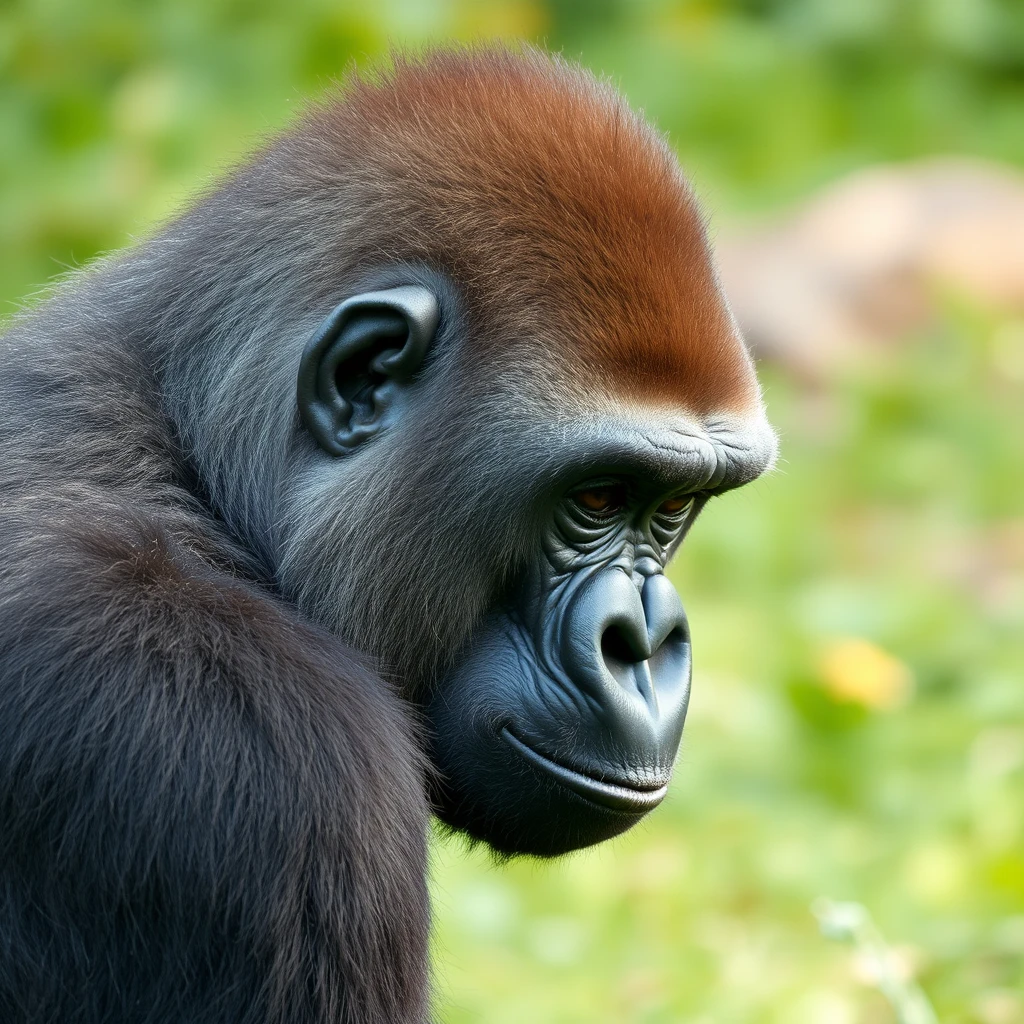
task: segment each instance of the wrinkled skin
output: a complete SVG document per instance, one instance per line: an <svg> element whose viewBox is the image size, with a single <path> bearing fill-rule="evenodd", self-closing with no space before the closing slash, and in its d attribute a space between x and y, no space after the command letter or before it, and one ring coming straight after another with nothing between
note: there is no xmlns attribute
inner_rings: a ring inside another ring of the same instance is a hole
<svg viewBox="0 0 1024 1024"><path fill-rule="evenodd" d="M662 801L682 733L690 685L690 635L681 600L663 573L667 558L686 528L697 504L692 495L673 498L633 493L614 481L588 486L583 495L610 496L609 510L590 511L576 494L567 495L556 508L536 558L508 606L490 616L457 671L436 696L429 710L437 738L434 757L450 782L435 797L444 817L456 827L485 822L487 841L499 851L553 855L603 840L624 831ZM558 827L541 826L533 804L538 800L545 808L544 820ZM667 501L671 511L657 511Z"/></svg>

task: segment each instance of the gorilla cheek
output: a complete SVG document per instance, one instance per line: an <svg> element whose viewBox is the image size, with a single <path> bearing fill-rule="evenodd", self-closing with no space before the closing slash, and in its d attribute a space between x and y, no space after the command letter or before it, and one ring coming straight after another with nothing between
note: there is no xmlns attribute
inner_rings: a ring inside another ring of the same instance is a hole
<svg viewBox="0 0 1024 1024"><path fill-rule="evenodd" d="M490 844L498 853L555 856L603 841L629 829L660 801L664 785L634 800L614 800L617 788L592 780L589 787L603 787L599 803L573 782L581 778L540 757L515 737L531 734L538 722L547 736L557 731L569 739L588 712L580 695L560 686L539 667L528 638L504 615L494 615L484 624L466 657L439 689L426 708L431 744L431 758L439 772L430 793L436 813L447 826Z"/></svg>

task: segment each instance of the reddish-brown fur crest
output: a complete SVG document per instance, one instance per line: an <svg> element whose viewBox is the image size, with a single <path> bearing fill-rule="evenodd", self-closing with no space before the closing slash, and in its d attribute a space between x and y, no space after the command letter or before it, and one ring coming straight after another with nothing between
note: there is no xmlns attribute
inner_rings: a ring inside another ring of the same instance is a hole
<svg viewBox="0 0 1024 1024"><path fill-rule="evenodd" d="M375 78L354 78L340 101L326 104L306 116L314 128L292 134L275 153L293 183L309 175L307 188L336 190L352 226L338 259L368 263L401 260L424 263L451 275L464 295L471 322L475 361L493 347L543 345L546 366L554 355L594 376L596 386L702 413L756 406L758 393L751 366L717 286L698 206L666 143L610 88L583 70L537 51L438 50L421 61L396 59L393 69Z"/></svg>

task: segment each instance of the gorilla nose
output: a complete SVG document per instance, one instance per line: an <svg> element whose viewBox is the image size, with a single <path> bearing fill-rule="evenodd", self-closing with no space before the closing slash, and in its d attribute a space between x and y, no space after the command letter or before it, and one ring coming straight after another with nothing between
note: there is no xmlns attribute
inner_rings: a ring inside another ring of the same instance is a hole
<svg viewBox="0 0 1024 1024"><path fill-rule="evenodd" d="M687 619L676 590L661 572L646 576L640 590L626 572L611 568L602 570L584 584L567 609L561 636L561 664L567 675L600 710L602 721L611 736L632 749L644 749L661 766L672 759L680 737L689 691L690 667L690 644Z"/></svg>
<svg viewBox="0 0 1024 1024"><path fill-rule="evenodd" d="M656 711L659 687L676 682L679 671L684 670L688 645L687 621L677 592L663 574L647 576L640 592L628 580L625 588L617 579L604 596L606 600L619 598L607 606L605 615L609 620L601 635L601 654L606 670L621 685L628 687L632 680L640 694ZM625 579L625 574L615 574Z"/></svg>
<svg viewBox="0 0 1024 1024"><path fill-rule="evenodd" d="M635 663L647 661L659 655L664 644L677 645L687 642L687 622L677 591L661 573L647 576L639 594L640 602L637 606L635 587L630 586L628 591L620 585L614 589L622 591L621 607L610 611L612 618L601 637L601 648L607 664L612 668L621 663Z"/></svg>

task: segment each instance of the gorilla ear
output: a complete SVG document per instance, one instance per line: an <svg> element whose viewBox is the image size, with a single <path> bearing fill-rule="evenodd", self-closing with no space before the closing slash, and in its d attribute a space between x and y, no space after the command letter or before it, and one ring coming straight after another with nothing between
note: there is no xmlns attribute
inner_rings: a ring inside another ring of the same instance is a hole
<svg viewBox="0 0 1024 1024"><path fill-rule="evenodd" d="M438 301L432 292L420 286L405 286L353 296L336 307L313 335L302 353L297 382L297 403L302 420L322 448L332 455L344 455L391 424L395 414L395 401L420 366L435 335L439 319Z"/></svg>

